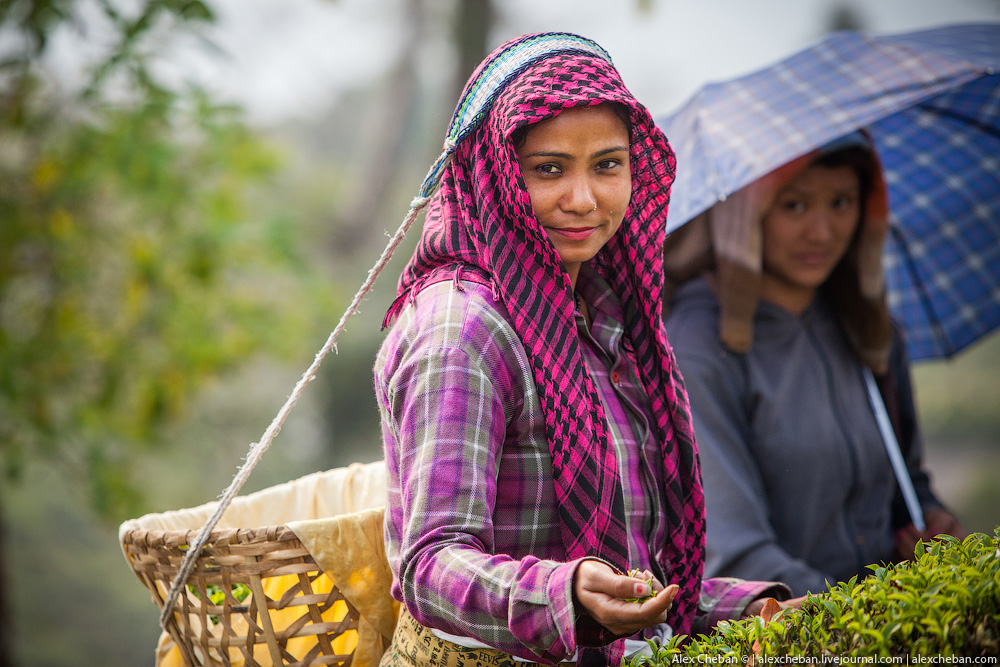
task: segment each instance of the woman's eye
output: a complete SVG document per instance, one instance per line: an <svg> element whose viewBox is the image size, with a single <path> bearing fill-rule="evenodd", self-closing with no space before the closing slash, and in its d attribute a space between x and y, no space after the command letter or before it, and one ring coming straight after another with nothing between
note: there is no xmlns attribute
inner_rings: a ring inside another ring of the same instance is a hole
<svg viewBox="0 0 1000 667"><path fill-rule="evenodd" d="M798 200L787 200L781 203L782 210L792 213L801 213L805 211L805 202Z"/></svg>
<svg viewBox="0 0 1000 667"><path fill-rule="evenodd" d="M597 166L599 170L606 170L614 168L621 165L621 161L617 159L609 159L611 158L600 161Z"/></svg>
<svg viewBox="0 0 1000 667"><path fill-rule="evenodd" d="M854 198L847 196L836 197L833 203L833 207L837 210L845 210L851 207L854 203Z"/></svg>
<svg viewBox="0 0 1000 667"><path fill-rule="evenodd" d="M536 170L542 173L547 174L555 174L562 173L558 165L551 163L544 163L536 167Z"/></svg>

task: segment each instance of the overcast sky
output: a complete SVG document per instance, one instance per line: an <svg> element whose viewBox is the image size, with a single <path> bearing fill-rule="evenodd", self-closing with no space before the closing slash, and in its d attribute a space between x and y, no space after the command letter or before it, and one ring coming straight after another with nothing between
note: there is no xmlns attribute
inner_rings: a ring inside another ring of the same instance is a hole
<svg viewBox="0 0 1000 667"><path fill-rule="evenodd" d="M608 50L631 90L657 116L674 110L702 84L748 73L812 44L826 33L834 7L849 7L869 31L900 32L953 23L1000 20L1000 0L646 0L649 11L639 11L639 0L494 0L500 14L492 45L526 32L571 31L592 38ZM174 78L198 81L222 97L245 105L253 122L268 124L321 111L340 93L386 71L397 55L401 32L407 21L402 12L403 0L208 0L220 18L206 35L219 50L206 48L205 43L187 39L163 67ZM455 64L444 42L447 17L432 17L420 62L425 77L446 80ZM65 71L81 61L80 40L69 37L56 57ZM453 0L424 0L426 5L444 14Z"/></svg>
<svg viewBox="0 0 1000 667"><path fill-rule="evenodd" d="M500 0L510 10L511 22L515 24L509 35L537 30L564 29L589 36L609 51L631 91L656 115L672 111L706 82L726 79L751 72L800 50L820 39L827 31L835 6L849 7L868 29L877 32L900 32L953 23L1000 20L1000 1L988 0L653 0L653 11L646 16L633 11L635 1L577 0ZM614 5L621 8L611 13L600 8Z"/></svg>

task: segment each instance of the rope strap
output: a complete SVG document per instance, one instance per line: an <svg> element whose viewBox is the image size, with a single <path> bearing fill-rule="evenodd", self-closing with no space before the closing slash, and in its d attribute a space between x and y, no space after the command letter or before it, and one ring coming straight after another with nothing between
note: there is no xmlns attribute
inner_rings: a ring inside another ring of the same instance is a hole
<svg viewBox="0 0 1000 667"><path fill-rule="evenodd" d="M912 522L918 531L923 532L927 529L922 510L914 488L913 483L893 430L889 417L873 376L869 368L864 366L863 374L869 399L888 455Z"/></svg>
<svg viewBox="0 0 1000 667"><path fill-rule="evenodd" d="M418 216L420 210L426 206L438 184L445 165L455 148L455 142L447 141L441 154L432 165L421 186L419 195L411 201L409 210L399 227L382 252L335 328L295 386L292 392L257 443L252 443L245 460L227 489L222 494L218 505L212 515L202 527L187 552L172 583L161 612L160 624L165 630L181 591L193 571L196 560L218 522L280 430L288 415L303 393L305 388L314 378L322 361L331 350L336 351L336 340L345 327L348 319L357 312L360 304Z"/></svg>
<svg viewBox="0 0 1000 667"><path fill-rule="evenodd" d="M438 184L448 162L460 142L477 127L498 95L514 77L532 63L557 53L572 52L585 54L611 61L608 53L594 42L573 34L554 32L531 35L508 43L492 55L467 85L454 114L442 152L429 169L399 228L390 240L341 319L259 441L252 444L245 461L229 486L223 493L215 511L202 528L187 552L173 581L161 613L160 624L166 628L182 588L193 570L195 561L221 517L280 429L290 411L314 377L323 358L332 350L336 350L336 340L346 324L347 319L353 315L411 226L421 209L427 205Z"/></svg>

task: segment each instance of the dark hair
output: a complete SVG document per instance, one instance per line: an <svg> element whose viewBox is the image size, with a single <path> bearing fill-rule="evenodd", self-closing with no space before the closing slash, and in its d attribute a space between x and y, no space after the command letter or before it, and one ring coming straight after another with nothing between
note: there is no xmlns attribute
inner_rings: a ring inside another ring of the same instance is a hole
<svg viewBox="0 0 1000 667"><path fill-rule="evenodd" d="M880 168L871 150L856 145L833 151L816 159L811 165L829 168L849 167L854 171L859 181L859 221L847 250L820 288L821 292L830 300L840 322L854 322L853 333L845 332L859 358L863 358L862 350L874 341L887 340L891 333L888 329L889 321L881 316L880 307L866 300L855 298L861 291L858 263L859 245L872 186Z"/></svg>
<svg viewBox="0 0 1000 667"><path fill-rule="evenodd" d="M629 109L626 105L619 102L607 102L594 106L608 105L612 110L622 121L625 126L631 141L632 131L632 127L631 114ZM518 127L510 134L510 140L515 149L519 149L523 146L528 132L534 125L534 123L529 123Z"/></svg>
<svg viewBox="0 0 1000 667"><path fill-rule="evenodd" d="M828 168L850 167L858 177L860 191L860 209L863 215L870 191L872 183L878 167L874 157L871 151L856 145L836 150L822 155L812 162L812 166L817 166Z"/></svg>
<svg viewBox="0 0 1000 667"><path fill-rule="evenodd" d="M838 272L838 268L846 263L853 263L853 258L860 235L863 221L874 178L879 167L871 150L858 145L851 145L820 156L813 161L811 165L830 169L844 167L852 169L858 178L859 186L859 223L856 227L847 251L834 271Z"/></svg>

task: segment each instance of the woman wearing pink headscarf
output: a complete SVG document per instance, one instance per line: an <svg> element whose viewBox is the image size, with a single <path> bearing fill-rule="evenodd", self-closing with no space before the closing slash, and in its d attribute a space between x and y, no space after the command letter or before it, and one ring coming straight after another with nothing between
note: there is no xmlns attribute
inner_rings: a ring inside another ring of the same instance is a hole
<svg viewBox="0 0 1000 667"><path fill-rule="evenodd" d="M603 48L574 34L550 33L513 39L489 56L471 77L456 111L456 119L487 96L489 102L454 144L415 253L401 276L397 298L386 319L395 321L376 361L375 376L389 478L385 544L394 576L392 594L406 606L383 665L560 663L617 664L624 654L645 646L644 638L661 638L745 613L749 602L788 593L780 584L728 581L703 582L704 499L686 395L661 324L662 252L666 212L674 169L674 155L647 112L628 92ZM483 81L502 82L490 90Z"/></svg>

